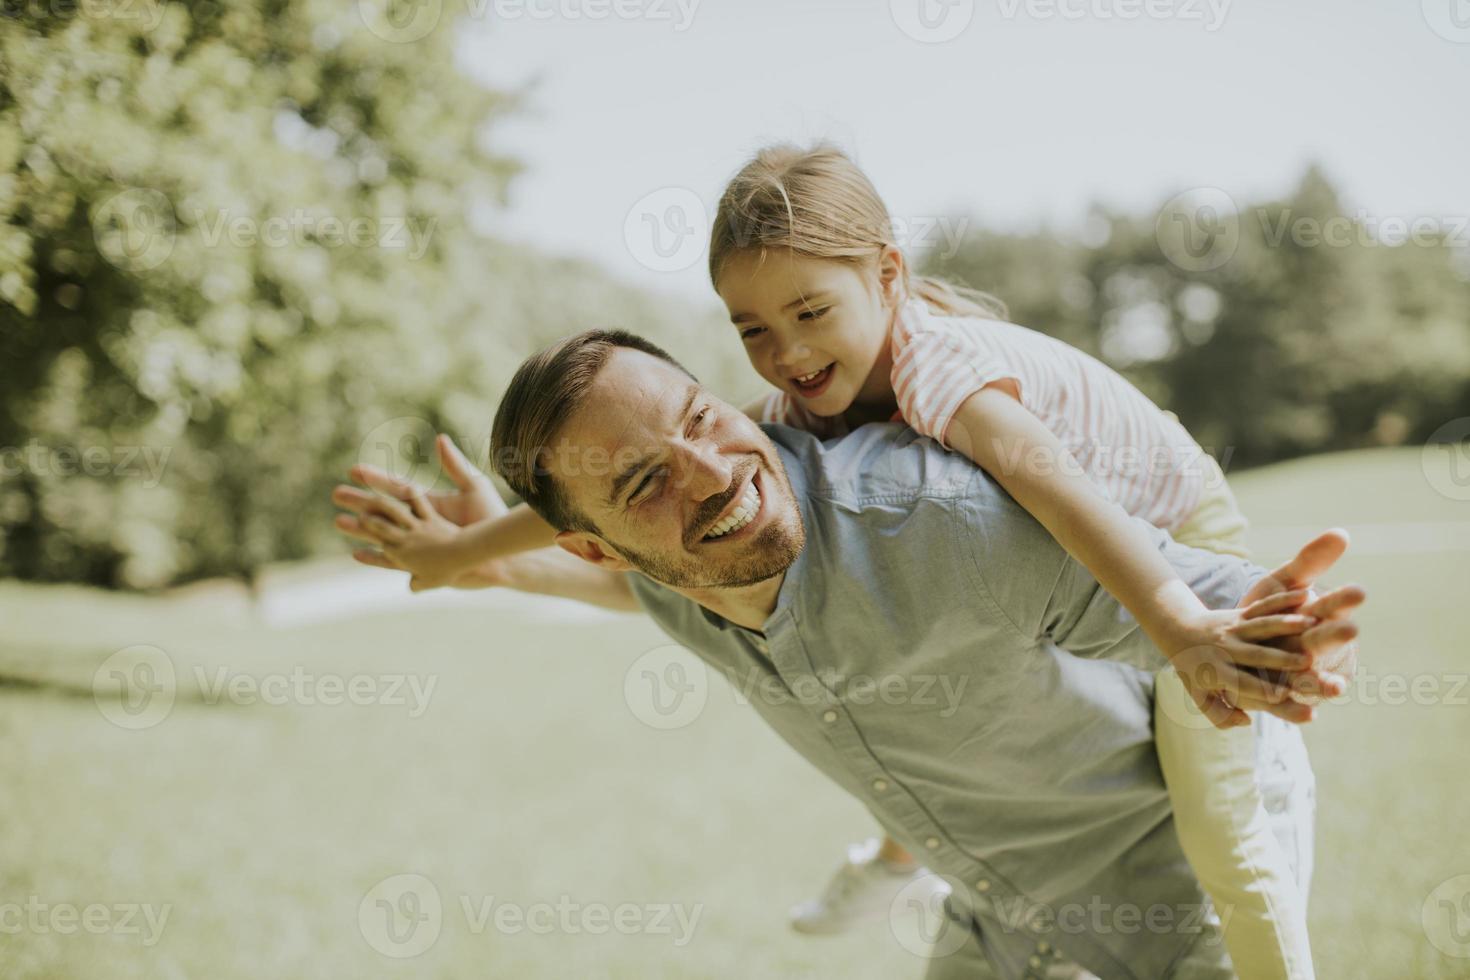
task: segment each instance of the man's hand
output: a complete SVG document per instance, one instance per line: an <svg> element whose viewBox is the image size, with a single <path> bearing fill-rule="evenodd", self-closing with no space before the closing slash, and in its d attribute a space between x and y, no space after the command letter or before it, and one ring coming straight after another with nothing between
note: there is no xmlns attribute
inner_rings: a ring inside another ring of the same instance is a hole
<svg viewBox="0 0 1470 980"><path fill-rule="evenodd" d="M1320 596L1312 587L1318 578L1335 564L1348 547L1347 533L1333 528L1310 541L1292 559L1260 579L1243 598L1238 621L1227 630L1237 641L1274 646L1295 660L1289 663L1261 663L1242 671L1225 657L1220 646L1207 645L1184 653L1174 661L1187 690L1208 718L1220 728L1250 723L1245 710L1263 710L1299 724L1315 718L1314 703L1343 693L1355 672L1357 624L1352 621L1352 612L1367 599L1359 586L1344 586Z"/></svg>
<svg viewBox="0 0 1470 980"><path fill-rule="evenodd" d="M368 465L357 465L350 472L353 479L377 493L369 493L344 483L333 489L333 503L353 513L337 515L335 526L346 535L375 546L353 550L353 558L366 565L405 571L410 568L387 552L393 544L401 541L402 530L415 523L432 529L438 540L452 533L451 527L461 527L506 513L507 508L487 476L471 464L448 436L440 434L435 441L441 465L456 487L454 491L425 494L422 488ZM458 588L482 588L507 584L508 570L505 561L496 561L458 572L444 582ZM410 579L410 587L416 591L430 586L426 581Z"/></svg>
<svg viewBox="0 0 1470 980"><path fill-rule="evenodd" d="M1309 653L1313 660L1313 672L1319 676L1336 675L1345 685L1355 677L1357 624L1352 620L1353 613L1366 599L1366 591L1355 585L1343 586L1321 595L1313 588L1317 580L1341 558L1349 546L1348 534L1340 529L1330 529L1309 542L1290 560L1260 579L1246 594L1240 605L1248 608L1262 600L1276 597L1284 599L1286 593L1301 592L1298 613L1318 619L1318 624L1297 635L1283 635L1277 644L1288 651ZM1302 696L1314 697L1317 692L1299 691Z"/></svg>

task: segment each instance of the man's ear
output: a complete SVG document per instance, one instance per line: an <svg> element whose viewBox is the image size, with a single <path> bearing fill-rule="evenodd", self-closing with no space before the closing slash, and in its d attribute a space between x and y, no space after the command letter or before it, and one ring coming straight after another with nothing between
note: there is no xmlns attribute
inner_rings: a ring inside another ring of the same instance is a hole
<svg viewBox="0 0 1470 980"><path fill-rule="evenodd" d="M590 563L610 571L628 571L634 567L621 557L600 539L593 535L578 531L562 531L557 533L554 539L555 543L568 552Z"/></svg>

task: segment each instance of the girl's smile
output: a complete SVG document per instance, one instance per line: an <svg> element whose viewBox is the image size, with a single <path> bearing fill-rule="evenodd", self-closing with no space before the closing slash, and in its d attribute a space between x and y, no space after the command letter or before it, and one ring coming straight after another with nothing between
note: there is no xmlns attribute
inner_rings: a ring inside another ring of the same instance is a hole
<svg viewBox="0 0 1470 980"><path fill-rule="evenodd" d="M805 398L816 398L826 391L836 371L837 365L835 361L824 367L802 376L791 379L791 383L797 394Z"/></svg>

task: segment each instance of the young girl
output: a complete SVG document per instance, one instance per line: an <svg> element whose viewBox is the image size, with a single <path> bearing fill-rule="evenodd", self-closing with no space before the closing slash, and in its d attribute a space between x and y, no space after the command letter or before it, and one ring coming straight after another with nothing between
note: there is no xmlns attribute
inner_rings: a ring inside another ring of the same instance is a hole
<svg viewBox="0 0 1470 980"><path fill-rule="evenodd" d="M1306 867L1293 870L1270 831L1254 777L1254 736L1243 707L1274 710L1299 720L1311 715L1304 705L1281 706L1282 692L1245 668L1284 670L1302 667L1301 658L1252 642L1270 638L1272 628L1242 624L1234 611L1209 611L1177 577L1133 516L1167 529L1184 544L1245 556L1239 535L1246 525L1219 469L1174 418L1104 364L1062 342L1002 321L995 301L911 273L892 236L890 214L865 175L841 151L821 145L811 150L775 146L761 151L734 177L720 200L710 245L709 269L753 366L777 390L747 410L754 417L835 437L864 422L900 420L984 468L1125 606L1171 663L1156 679L1156 740L1182 847L1219 912L1234 965L1242 978L1313 977L1305 919ZM467 530L429 524L385 552L414 575L413 588L431 587L487 559L551 543L551 529L525 507ZM863 897L885 899L921 869L895 842L855 849L822 900L794 910L798 927L821 932Z"/></svg>

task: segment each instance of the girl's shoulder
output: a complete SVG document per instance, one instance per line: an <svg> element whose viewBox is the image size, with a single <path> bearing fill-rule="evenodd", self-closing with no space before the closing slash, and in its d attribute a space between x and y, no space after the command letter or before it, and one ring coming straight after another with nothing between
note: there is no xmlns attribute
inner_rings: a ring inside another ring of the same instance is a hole
<svg viewBox="0 0 1470 980"><path fill-rule="evenodd" d="M937 343L955 349L972 346L977 341L987 347L1027 342L1029 335L1044 336L1023 326L1003 320L972 314L953 314L935 310L920 301L916 301L905 307L905 314L900 319L903 344L921 341L927 344Z"/></svg>

